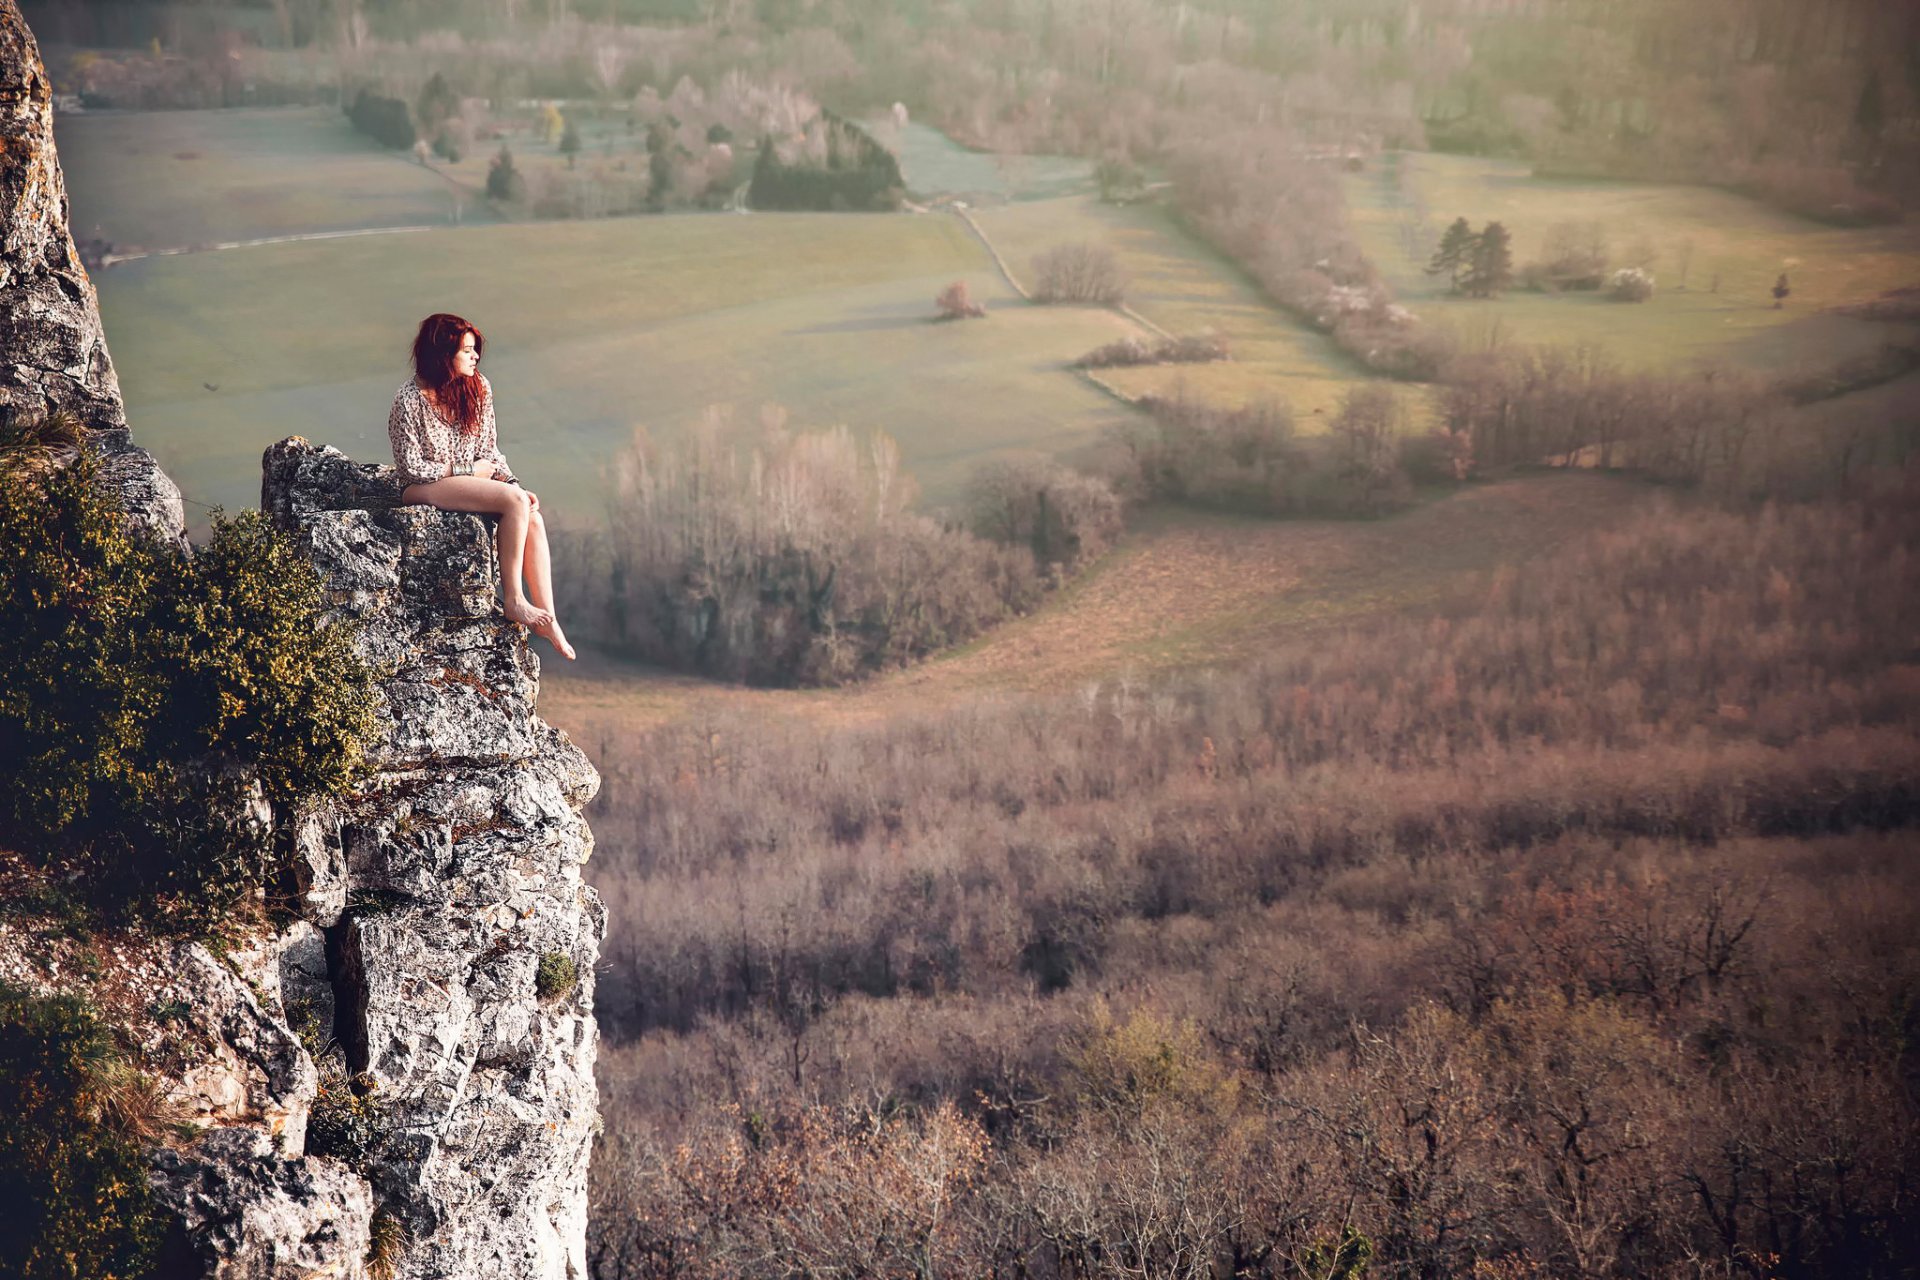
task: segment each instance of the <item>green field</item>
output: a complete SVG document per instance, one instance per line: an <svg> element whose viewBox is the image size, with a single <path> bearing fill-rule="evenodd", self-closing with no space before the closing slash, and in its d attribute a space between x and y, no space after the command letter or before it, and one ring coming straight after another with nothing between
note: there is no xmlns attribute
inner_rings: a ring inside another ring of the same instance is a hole
<svg viewBox="0 0 1920 1280"><path fill-rule="evenodd" d="M968 149L932 127L910 123L904 129L896 128L889 119L865 121L865 127L897 156L911 195L916 198L947 196L983 201L1051 199L1093 191L1092 162L1083 159L1055 156L1000 155Z"/></svg>
<svg viewBox="0 0 1920 1280"><path fill-rule="evenodd" d="M1920 225L1840 230L1772 210L1754 201L1718 189L1657 184L1535 178L1518 162L1421 153L1388 154L1347 180L1347 193L1363 248L1401 299L1428 320L1482 333L1495 325L1513 341L1599 345L1631 365L1668 366L1721 357L1770 374L1822 367L1876 348L1901 331L1831 313L1829 308L1874 297L1887 289L1920 283ZM1622 304L1595 293L1542 294L1517 290L1491 302L1450 297L1445 283L1423 271L1446 225L1464 215L1476 228L1497 218L1513 233L1515 268L1539 257L1549 228L1559 222L1598 222L1618 266L1642 241L1659 254L1651 266L1660 290L1650 303ZM1780 273L1788 272L1793 293L1784 309L1774 309L1770 291ZM1689 243L1685 289L1680 288L1682 263Z"/></svg>
<svg viewBox="0 0 1920 1280"><path fill-rule="evenodd" d="M56 138L68 186L75 236L103 236L121 249L161 249L307 233L451 223L458 191L444 178L354 132L340 112L329 107L151 112L102 112L58 116ZM484 204L462 199L463 218L493 221Z"/></svg>
<svg viewBox="0 0 1920 1280"><path fill-rule="evenodd" d="M974 215L1018 277L1030 283L1033 257L1062 243L1089 242L1111 247L1132 279L1126 299L1144 317L1168 331L1182 334L1210 330L1227 338L1234 359L1221 364L1105 370L1097 376L1123 394L1168 393L1183 383L1195 394L1220 403L1238 404L1274 395L1291 405L1304 431L1335 410L1345 390L1366 375L1324 337L1275 307L1251 281L1201 242L1176 227L1165 213L1148 205L1115 206L1082 196L981 209Z"/></svg>
<svg viewBox="0 0 1920 1280"><path fill-rule="evenodd" d="M1109 312L1028 308L999 282L980 246L952 216L704 215L457 228L354 239L280 244L126 263L99 276L104 319L135 429L193 500L235 507L257 503L259 451L288 433L336 444L363 459L386 458L385 417L418 318L438 308L466 314L489 335L485 368L498 389L503 446L528 483L548 489L557 516L599 510L609 462L640 426L659 436L683 429L713 403L733 404L750 417L766 401L786 405L795 424L883 428L899 440L908 467L933 498L951 497L980 458L1013 450L1069 451L1092 442L1130 412L1064 370L1068 359L1133 327ZM985 322L933 324L933 295L959 277L994 310Z"/></svg>

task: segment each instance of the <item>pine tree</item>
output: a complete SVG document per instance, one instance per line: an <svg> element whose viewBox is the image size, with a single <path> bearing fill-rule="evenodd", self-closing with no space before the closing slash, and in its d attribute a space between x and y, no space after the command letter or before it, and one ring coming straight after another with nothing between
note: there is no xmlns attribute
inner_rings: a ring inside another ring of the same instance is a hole
<svg viewBox="0 0 1920 1280"><path fill-rule="evenodd" d="M441 73L436 72L423 89L415 105L415 113L422 134L430 137L438 133L442 124L460 115L461 100Z"/></svg>
<svg viewBox="0 0 1920 1280"><path fill-rule="evenodd" d="M1466 218L1460 216L1445 232L1426 271L1431 275L1448 274L1452 290L1457 292L1460 287L1462 272L1470 260L1475 249L1477 239Z"/></svg>
<svg viewBox="0 0 1920 1280"><path fill-rule="evenodd" d="M497 200L514 201L525 197L525 180L515 167L513 156L508 146L503 143L499 152L490 162L486 185L487 197Z"/></svg>
<svg viewBox="0 0 1920 1280"><path fill-rule="evenodd" d="M1513 269L1510 234L1500 222L1488 223L1476 239L1465 271L1464 286L1471 297L1488 298L1511 285Z"/></svg>

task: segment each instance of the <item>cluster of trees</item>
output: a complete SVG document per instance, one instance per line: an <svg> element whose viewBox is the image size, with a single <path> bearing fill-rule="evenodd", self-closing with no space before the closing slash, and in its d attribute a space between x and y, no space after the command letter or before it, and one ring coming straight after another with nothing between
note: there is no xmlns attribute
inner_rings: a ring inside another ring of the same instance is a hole
<svg viewBox="0 0 1920 1280"><path fill-rule="evenodd" d="M649 661L754 684L836 683L911 661L1031 607L1046 588L1104 550L1119 531L1119 503L1105 483L1044 463L993 467L976 479L971 529L914 512L915 485L901 470L897 446L881 432L859 441L846 429L791 432L779 410L769 410L755 436L741 441L720 415L711 415L685 444L661 448L639 441L619 462L617 502L606 533L564 541L557 566L568 594L614 645Z"/></svg>
<svg viewBox="0 0 1920 1280"><path fill-rule="evenodd" d="M896 158L856 124L823 109L797 142L763 138L755 164L748 198L755 209L796 210L897 211L906 192Z"/></svg>
<svg viewBox="0 0 1920 1280"><path fill-rule="evenodd" d="M606 772L595 877L613 915L599 996L606 1126L593 1171L592 1262L601 1277L818 1273L1016 1275L1898 1276L1919 1243L1907 1201L1920 1117L1905 1081L1920 957L1915 868L1903 852L1920 807L1914 688L1901 672L1914 626L1920 526L1909 502L1882 500L1733 514L1654 500L1628 525L1463 589L1435 614L1285 647L1260 669L1159 686L1127 682L850 728L754 713L637 732L611 712L576 727Z"/></svg>
<svg viewBox="0 0 1920 1280"><path fill-rule="evenodd" d="M1489 298L1511 286L1513 279L1513 265L1510 234L1501 222L1491 221L1476 234L1465 217L1459 217L1445 232L1426 270L1429 275L1446 275L1452 291L1476 298Z"/></svg>
<svg viewBox="0 0 1920 1280"><path fill-rule="evenodd" d="M1287 404L1269 399L1227 409L1185 393L1142 400L1150 420L1122 435L1125 463L1117 481L1121 490L1137 501L1169 501L1206 508L1266 516L1377 515L1409 502L1414 482L1466 478L1450 461L1458 448L1452 438L1421 438L1413 434L1406 395L1385 383L1364 383L1350 390L1333 416L1325 439L1299 439Z"/></svg>
<svg viewBox="0 0 1920 1280"><path fill-rule="evenodd" d="M1628 372L1591 348L1516 347L1461 357L1452 362L1437 401L1446 426L1471 438L1475 457L1488 466L1553 460L1565 465L1631 466L1664 479L1696 485L1707 481L1726 492L1769 492L1768 450L1786 404L1764 380L1735 370L1709 365L1680 375Z"/></svg>
<svg viewBox="0 0 1920 1280"><path fill-rule="evenodd" d="M435 71L466 74L472 92L500 101L535 97L611 101L688 77L711 90L730 69L811 90L853 111L901 103L976 146L1011 152L1065 152L1109 159L1109 188L1131 190L1141 161L1161 162L1212 128L1253 127L1341 157L1385 146L1426 145L1527 155L1547 170L1724 182L1817 215L1852 221L1893 216L1915 189L1916 85L1895 53L1915 43L1912 7L1887 0L1843 0L1810 8L1752 0L1715 0L1681 7L1659 0L1545 0L1496 6L1469 0L1419 5L1308 0L1261 8L1216 0L1169 9L1144 3L900 7L883 0L847 0L830 8L779 3L700 7L689 0L623 1L593 23L557 4L532 23L515 6L459 17L457 34L439 0L342 7L323 20L306 0L288 0L282 44L331 42L344 71L401 84ZM233 94L332 82L310 56L253 48L246 37L234 49L190 48L194 100L153 105L197 105Z"/></svg>

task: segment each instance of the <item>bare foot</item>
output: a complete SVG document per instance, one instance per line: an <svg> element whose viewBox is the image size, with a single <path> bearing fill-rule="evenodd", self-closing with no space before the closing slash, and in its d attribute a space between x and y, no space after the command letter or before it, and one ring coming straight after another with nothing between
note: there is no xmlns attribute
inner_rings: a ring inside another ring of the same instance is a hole
<svg viewBox="0 0 1920 1280"><path fill-rule="evenodd" d="M507 618L538 633L543 627L551 625L553 620L551 614L524 601L506 601L502 608Z"/></svg>
<svg viewBox="0 0 1920 1280"><path fill-rule="evenodd" d="M552 617L546 625L532 628L534 632L546 638L560 655L570 661L574 660L576 656L575 650L568 641L556 617Z"/></svg>

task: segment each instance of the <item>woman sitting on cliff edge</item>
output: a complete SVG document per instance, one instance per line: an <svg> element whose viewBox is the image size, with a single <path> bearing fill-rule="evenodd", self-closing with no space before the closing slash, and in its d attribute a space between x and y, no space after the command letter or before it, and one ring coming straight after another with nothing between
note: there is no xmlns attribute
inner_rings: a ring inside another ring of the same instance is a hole
<svg viewBox="0 0 1920 1280"><path fill-rule="evenodd" d="M538 498L518 484L498 446L493 397L489 382L476 371L485 343L480 330L459 316L442 313L429 316L420 325L412 350L415 374L394 396L388 427L404 503L499 516L498 549L506 617L545 637L564 658L575 657L555 614L549 547Z"/></svg>

